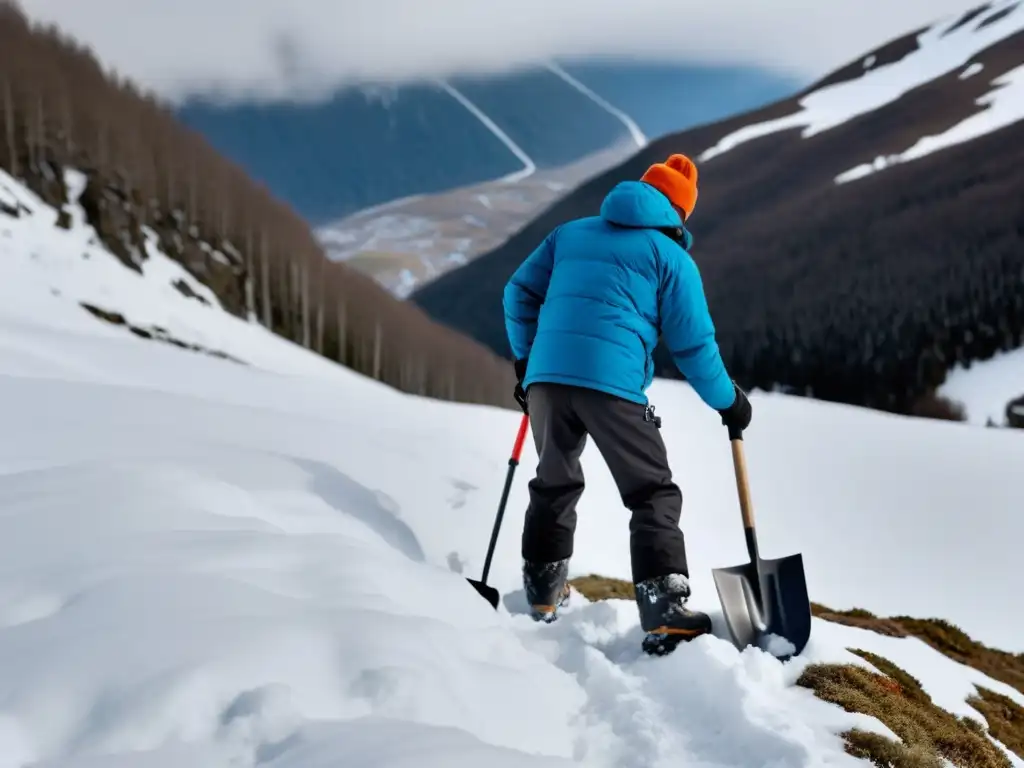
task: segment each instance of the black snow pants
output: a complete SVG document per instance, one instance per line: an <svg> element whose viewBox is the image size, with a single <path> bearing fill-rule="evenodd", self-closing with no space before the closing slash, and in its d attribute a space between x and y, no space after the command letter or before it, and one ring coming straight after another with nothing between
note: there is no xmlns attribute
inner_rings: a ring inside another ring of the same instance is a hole
<svg viewBox="0 0 1024 768"><path fill-rule="evenodd" d="M688 575L684 541L679 525L683 495L672 479L665 444L655 422L645 418L646 407L596 390L537 382L528 389L528 407L539 462L536 477L529 482L530 499L522 537L522 557L529 562L546 563L571 557L577 519L576 506L585 487L580 459L588 434L593 438L614 479L624 505L631 511L630 544L633 583L672 573Z"/></svg>

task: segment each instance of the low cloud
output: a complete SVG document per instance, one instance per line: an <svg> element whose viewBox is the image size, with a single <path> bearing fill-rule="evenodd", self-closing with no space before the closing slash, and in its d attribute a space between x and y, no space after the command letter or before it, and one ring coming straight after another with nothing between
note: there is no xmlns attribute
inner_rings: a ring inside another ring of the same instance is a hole
<svg viewBox="0 0 1024 768"><path fill-rule="evenodd" d="M233 98L314 98L350 82L398 82L461 72L500 72L558 57L601 55L723 64L749 64L811 80L884 42L978 3L954 0L20 0L25 11L36 20L54 23L91 47L105 64L173 101L198 92Z"/></svg>

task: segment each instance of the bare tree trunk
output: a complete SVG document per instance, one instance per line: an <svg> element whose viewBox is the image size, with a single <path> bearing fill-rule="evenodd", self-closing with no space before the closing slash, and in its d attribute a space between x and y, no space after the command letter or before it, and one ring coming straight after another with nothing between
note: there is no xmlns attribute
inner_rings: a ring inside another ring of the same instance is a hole
<svg viewBox="0 0 1024 768"><path fill-rule="evenodd" d="M166 192L167 197L166 204L168 211L172 213L180 207L181 201L176 199L175 170L175 164L169 157L164 159L164 165L166 176L167 187Z"/></svg>
<svg viewBox="0 0 1024 768"><path fill-rule="evenodd" d="M190 165L190 171L188 187L188 208L187 210L188 222L190 226L197 226L198 222L198 214L197 210L198 204L197 198L198 194L198 183L195 157L192 155Z"/></svg>
<svg viewBox="0 0 1024 768"><path fill-rule="evenodd" d="M6 128L6 138L11 165L10 167L12 176L18 178L20 174L15 137L15 122L13 98L9 79L5 78L4 83L4 108Z"/></svg>
<svg viewBox="0 0 1024 768"><path fill-rule="evenodd" d="M347 311L344 299L340 299L337 305L338 341L339 347L338 362L344 365L348 365L347 342Z"/></svg>
<svg viewBox="0 0 1024 768"><path fill-rule="evenodd" d="M73 135L74 131L74 122L70 99L65 88L62 91L62 109L63 121L65 162L71 164L75 163L75 147Z"/></svg>
<svg viewBox="0 0 1024 768"><path fill-rule="evenodd" d="M254 266L252 236L252 232L251 227L246 227L245 255L245 267L246 271L245 286L245 296L246 318L248 322L255 322L256 318L254 274Z"/></svg>
<svg viewBox="0 0 1024 768"><path fill-rule="evenodd" d="M261 268L263 324L268 330L272 330L272 317L270 287L270 272L266 234L265 230L261 230Z"/></svg>
<svg viewBox="0 0 1024 768"><path fill-rule="evenodd" d="M40 169L47 153L47 136L45 115L43 99L43 95L41 91L37 94L36 105L36 140L37 144L36 167Z"/></svg>
<svg viewBox="0 0 1024 768"><path fill-rule="evenodd" d="M28 157L28 169L29 173L34 172L38 167L36 148L37 139L36 134L36 127L32 118L32 112L31 105L27 103L24 115L24 134Z"/></svg>
<svg viewBox="0 0 1024 768"><path fill-rule="evenodd" d="M317 353L321 355L325 355L324 344L324 310L327 299L325 285L324 266L323 261L318 262L316 317L316 335L315 348Z"/></svg>
<svg viewBox="0 0 1024 768"><path fill-rule="evenodd" d="M102 169L109 167L106 124L104 121L105 114L101 113L97 117L97 147L98 161L95 167Z"/></svg>
<svg viewBox="0 0 1024 768"><path fill-rule="evenodd" d="M294 342L298 343L300 339L301 328L300 317L300 295L297 277L297 266L293 256L289 261L286 269L288 306L288 337Z"/></svg>
<svg viewBox="0 0 1024 768"><path fill-rule="evenodd" d="M318 302L316 314L316 331L315 350L319 355L324 355L324 302L322 296Z"/></svg>
<svg viewBox="0 0 1024 768"><path fill-rule="evenodd" d="M382 339L382 329L379 319L375 327L373 353L372 378L380 381L381 365Z"/></svg>
<svg viewBox="0 0 1024 768"><path fill-rule="evenodd" d="M302 344L306 349L310 349L312 345L311 320L309 286L309 273L308 263L304 263L300 266L301 274L301 300L302 322Z"/></svg>
<svg viewBox="0 0 1024 768"><path fill-rule="evenodd" d="M427 383L426 368L424 360L422 357L417 356L415 365L416 375L416 380L415 391L421 396L427 396Z"/></svg>
<svg viewBox="0 0 1024 768"><path fill-rule="evenodd" d="M220 201L219 231L219 236L223 244L227 243L230 219L229 208L229 200L227 194L223 194Z"/></svg>

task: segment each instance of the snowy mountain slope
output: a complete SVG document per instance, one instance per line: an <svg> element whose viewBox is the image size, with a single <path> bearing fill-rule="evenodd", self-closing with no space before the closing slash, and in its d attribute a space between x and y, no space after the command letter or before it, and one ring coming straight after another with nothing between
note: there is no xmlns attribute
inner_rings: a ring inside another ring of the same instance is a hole
<svg viewBox="0 0 1024 768"><path fill-rule="evenodd" d="M99 322L82 307L83 302L101 311L119 315L138 332L150 333L257 366L296 373L345 370L289 344L267 346L263 327L242 322L220 309L216 296L182 267L160 251L151 232L146 247L148 258L140 265L141 273L126 269L100 242L76 201L81 189L81 175L68 173L71 203L64 208L70 215L69 229L56 226L58 212L0 169L0 203L19 214L13 217L0 209L0 255L7 287L0 313L16 323L42 312L52 326L76 331L84 325L93 334L121 338L132 334L125 326ZM76 370L110 380L131 371L113 373L91 362L87 356L71 355L62 359L62 364L82 363ZM35 370L35 351L26 349L24 354L7 360L21 360L27 371Z"/></svg>
<svg viewBox="0 0 1024 768"><path fill-rule="evenodd" d="M1024 10L1018 0L999 0L988 5L985 12L974 14L969 22L963 24L963 16L952 17L931 27L917 37L917 47L898 60L883 64L869 56L864 59L864 73L858 77L811 89L799 99L800 110L773 120L748 125L723 137L713 146L703 151L697 158L705 163L745 142L780 131L802 128L801 137L808 138L891 104L911 91L959 69L961 79L977 76L987 79L995 89L978 100L979 105L989 107L985 111L967 118L938 136L923 137L901 156L901 160L913 159L1005 126L1024 118L1024 93L1020 88L1020 78L1024 68L1018 67L995 78L986 71L983 53L995 45L1024 31ZM874 166L860 166L837 177L837 181L847 181L867 175Z"/></svg>
<svg viewBox="0 0 1024 768"><path fill-rule="evenodd" d="M555 626L537 626L523 615L516 542L535 454L529 444L512 494L492 578L506 598L497 614L463 581L479 571L519 415L500 409L429 401L397 393L172 289L159 271L120 280L116 258L90 246L85 260L61 239L74 235L0 221L0 424L0 732L0 764L6 768L257 766L261 768L539 766L632 768L857 765L836 734L851 727L892 735L877 722L823 703L793 683L813 660L864 663L845 648L876 650L920 678L938 705L980 720L965 701L978 683L1024 704L1023 694L943 657L917 640L890 638L817 620L807 654L785 665L756 649L739 653L716 632L666 659L641 658L634 606L621 601L589 604L579 599ZM746 443L766 556L803 551L813 598L826 604L949 618L986 643L1021 651L1019 626L1004 609L1016 599L1017 494L1008 479L1024 460L1024 444L1002 430L971 430L774 395L754 397L755 418ZM728 449L720 423L684 384L658 381L651 392L685 496L685 517L698 607L717 609L709 569L744 558ZM575 573L628 574L627 520L605 466L588 446ZM249 366L147 340L100 322L76 305L83 296L244 359Z"/></svg>
<svg viewBox="0 0 1024 768"><path fill-rule="evenodd" d="M544 211L502 245L414 291L410 298L435 318L508 356L500 303L502 287L522 260L554 227L572 218L596 214L604 195L619 181L638 178L649 164L680 150L700 159L701 197L691 223L697 259L730 372L749 387L774 388L901 413L922 413L951 370L1024 347L1024 237L1018 225L1024 200L1024 119L1018 76L1024 64L1024 5L999 0L889 42L822 79L797 96L727 120L661 138L626 161L590 179ZM672 377L679 373L660 349L655 373ZM1002 411L1005 402L984 407Z"/></svg>

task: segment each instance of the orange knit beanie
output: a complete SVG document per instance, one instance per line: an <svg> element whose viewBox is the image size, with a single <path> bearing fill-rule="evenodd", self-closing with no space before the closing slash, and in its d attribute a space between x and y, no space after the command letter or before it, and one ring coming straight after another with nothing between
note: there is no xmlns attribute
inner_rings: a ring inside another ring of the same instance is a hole
<svg viewBox="0 0 1024 768"><path fill-rule="evenodd" d="M680 154L672 154L665 162L651 165L640 180L647 183L660 191L677 207L684 211L687 218L691 215L696 203L698 174L696 166L687 156Z"/></svg>

